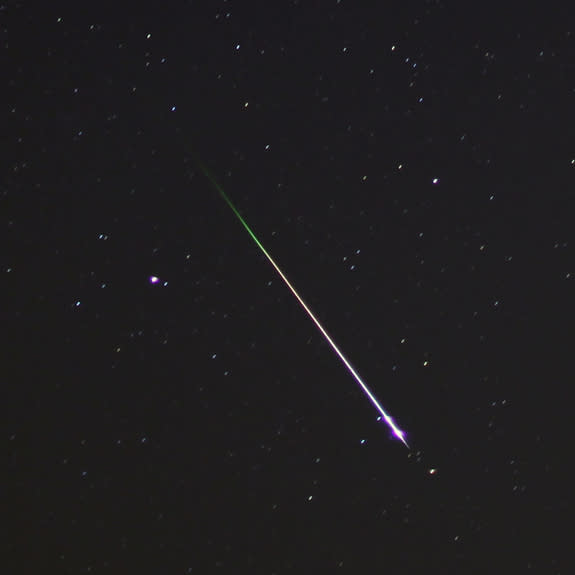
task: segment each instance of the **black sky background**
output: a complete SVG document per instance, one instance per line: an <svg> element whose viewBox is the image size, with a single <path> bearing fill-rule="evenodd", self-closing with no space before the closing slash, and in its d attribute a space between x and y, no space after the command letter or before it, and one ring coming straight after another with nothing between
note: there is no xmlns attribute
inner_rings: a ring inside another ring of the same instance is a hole
<svg viewBox="0 0 575 575"><path fill-rule="evenodd" d="M568 573L572 502L570 389L573 378L573 220L575 172L575 33L573 12L538 3L493 10L481 3L415 2L196 2L40 5L23 1L0 4L0 160L0 266L2 346L2 512L6 533L1 542L2 573ZM200 158L407 437L411 450L391 437L378 414L253 241L197 165Z"/></svg>

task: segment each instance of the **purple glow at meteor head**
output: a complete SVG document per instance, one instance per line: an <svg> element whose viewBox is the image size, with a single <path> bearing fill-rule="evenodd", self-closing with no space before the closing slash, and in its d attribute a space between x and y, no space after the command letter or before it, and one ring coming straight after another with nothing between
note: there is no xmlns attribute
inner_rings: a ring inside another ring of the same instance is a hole
<svg viewBox="0 0 575 575"><path fill-rule="evenodd" d="M409 448L409 446L405 438L405 432L398 428L394 421L389 415L385 413L379 404L377 404L378 408L382 414L382 416L377 418L380 422L383 418L390 428L391 432L391 436L392 436L402 441L405 446Z"/></svg>
<svg viewBox="0 0 575 575"><path fill-rule="evenodd" d="M149 276L148 280L150 284L156 284L159 282L159 278L156 276L151 275L153 276Z"/></svg>
<svg viewBox="0 0 575 575"><path fill-rule="evenodd" d="M393 432L396 438L403 442L403 443L409 450L409 446L405 438L405 433L397 427L393 427Z"/></svg>

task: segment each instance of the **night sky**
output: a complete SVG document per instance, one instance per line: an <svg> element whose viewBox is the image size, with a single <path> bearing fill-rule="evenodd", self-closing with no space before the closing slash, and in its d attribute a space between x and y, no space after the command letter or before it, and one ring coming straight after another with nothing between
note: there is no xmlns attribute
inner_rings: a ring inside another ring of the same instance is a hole
<svg viewBox="0 0 575 575"><path fill-rule="evenodd" d="M575 12L553 10L544 3L524 3L519 10L469 2L237 1L216 0L130 3L34 3L10 0L0 3L0 203L1 447L0 507L5 531L0 544L1 574L320 574L325 573L568 574L572 543L572 413L575 264ZM376 409L217 190L219 185L406 437L409 449L394 437Z"/></svg>

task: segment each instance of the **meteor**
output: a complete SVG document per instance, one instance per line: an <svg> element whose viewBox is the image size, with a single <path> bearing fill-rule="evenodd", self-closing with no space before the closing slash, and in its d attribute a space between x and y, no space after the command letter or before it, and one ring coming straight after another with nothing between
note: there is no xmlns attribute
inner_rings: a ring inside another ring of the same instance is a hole
<svg viewBox="0 0 575 575"><path fill-rule="evenodd" d="M352 376L392 431L395 437L402 441L409 450L409 446L405 438L405 433L397 426L392 418L384 409L375 396L356 371L347 359L290 282L274 260L264 247L238 211L230 199L203 164L198 161L201 170L212 185L218 192L236 216L255 243L271 264L305 311L308 315Z"/></svg>

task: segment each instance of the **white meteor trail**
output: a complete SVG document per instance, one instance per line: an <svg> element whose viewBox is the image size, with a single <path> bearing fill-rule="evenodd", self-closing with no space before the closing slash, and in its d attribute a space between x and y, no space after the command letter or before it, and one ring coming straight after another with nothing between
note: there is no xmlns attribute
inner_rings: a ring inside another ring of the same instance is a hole
<svg viewBox="0 0 575 575"><path fill-rule="evenodd" d="M293 286L279 267L244 220L229 198L204 166L198 162L204 174L219 193L231 209L262 252L274 268L316 326L357 383L391 429L396 438L402 441L409 450L409 446L405 438L405 433L397 427L391 416L387 413L374 395L341 351Z"/></svg>

